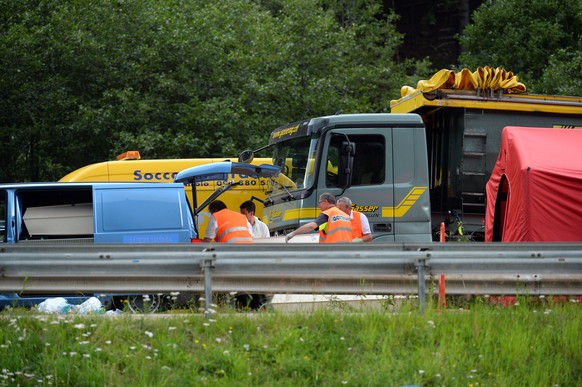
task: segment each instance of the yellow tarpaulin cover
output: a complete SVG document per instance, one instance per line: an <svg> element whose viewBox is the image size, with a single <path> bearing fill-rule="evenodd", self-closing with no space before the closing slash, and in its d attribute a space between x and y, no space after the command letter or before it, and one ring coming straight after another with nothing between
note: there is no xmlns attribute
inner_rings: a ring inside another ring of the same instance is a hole
<svg viewBox="0 0 582 387"><path fill-rule="evenodd" d="M485 67L478 67L476 71L472 72L466 68L456 73L451 70L443 69L439 71L428 80L420 80L415 88L408 86L401 87L401 97L405 97L417 91L428 92L440 89L454 89L467 90L484 89L503 90L509 93L521 93L526 91L525 85L519 82L518 77L511 72L501 68L491 68L487 66Z"/></svg>

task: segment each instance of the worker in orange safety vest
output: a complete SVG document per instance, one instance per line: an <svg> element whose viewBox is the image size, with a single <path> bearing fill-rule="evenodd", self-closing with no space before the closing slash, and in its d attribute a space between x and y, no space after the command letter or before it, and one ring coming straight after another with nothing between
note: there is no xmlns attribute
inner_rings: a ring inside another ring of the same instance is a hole
<svg viewBox="0 0 582 387"><path fill-rule="evenodd" d="M353 238L352 242L372 242L372 236L369 222L365 214L355 210L352 207L352 202L350 198L346 197L342 197L337 200L337 207L344 212L350 216L353 232Z"/></svg>
<svg viewBox="0 0 582 387"><path fill-rule="evenodd" d="M251 234L252 228L244 214L227 209L226 203L216 200L209 204L209 210L212 215L209 222L203 242L209 242L213 240L217 242L230 243L252 243L253 240Z"/></svg>
<svg viewBox="0 0 582 387"><path fill-rule="evenodd" d="M352 241L352 224L348 215L336 207L336 200L334 195L330 193L322 193L319 198L318 205L322 211L316 220L308 223L302 226L285 236L285 241L289 242L294 236L307 233L319 228L319 243L348 243Z"/></svg>

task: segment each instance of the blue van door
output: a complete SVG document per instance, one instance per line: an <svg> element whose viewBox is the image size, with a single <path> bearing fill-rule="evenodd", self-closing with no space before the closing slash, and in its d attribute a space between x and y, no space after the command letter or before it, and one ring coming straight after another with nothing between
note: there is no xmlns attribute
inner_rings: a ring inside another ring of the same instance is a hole
<svg viewBox="0 0 582 387"><path fill-rule="evenodd" d="M135 184L125 187L102 185L94 188L94 197L95 243L189 243L193 237L193 223L182 184Z"/></svg>

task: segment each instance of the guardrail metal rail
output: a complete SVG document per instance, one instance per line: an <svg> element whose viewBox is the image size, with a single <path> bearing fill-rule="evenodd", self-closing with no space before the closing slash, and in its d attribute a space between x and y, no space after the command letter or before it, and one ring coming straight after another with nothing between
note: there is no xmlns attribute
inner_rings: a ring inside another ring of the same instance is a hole
<svg viewBox="0 0 582 387"><path fill-rule="evenodd" d="M333 294L357 294L372 295L417 294L422 309L427 293L436 288L438 277L443 274L446 279L446 293L450 295L582 295L582 243L440 243L420 244L385 244L322 245L316 244L264 244L242 245L217 244L167 245L5 245L0 248L0 292L18 292L51 294L68 293L160 293L181 292L204 293L208 304L213 292Z"/></svg>

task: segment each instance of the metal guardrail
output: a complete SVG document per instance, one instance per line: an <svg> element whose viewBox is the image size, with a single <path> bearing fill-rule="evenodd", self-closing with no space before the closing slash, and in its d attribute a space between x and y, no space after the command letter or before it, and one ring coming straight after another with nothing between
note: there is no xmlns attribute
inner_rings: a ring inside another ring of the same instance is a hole
<svg viewBox="0 0 582 387"><path fill-rule="evenodd" d="M435 243L431 244L356 244L352 245L274 244L237 245L219 244L165 245L5 245L0 248L0 292L51 293L156 293L187 292L204 293L208 301L212 292L336 294L418 294L420 301L435 287L439 275L446 275L446 294L499 295L503 294L556 295L582 295L582 243L549 244Z"/></svg>

